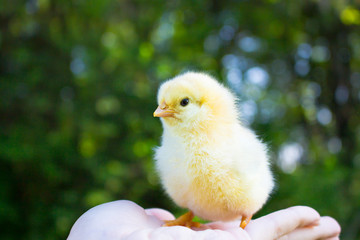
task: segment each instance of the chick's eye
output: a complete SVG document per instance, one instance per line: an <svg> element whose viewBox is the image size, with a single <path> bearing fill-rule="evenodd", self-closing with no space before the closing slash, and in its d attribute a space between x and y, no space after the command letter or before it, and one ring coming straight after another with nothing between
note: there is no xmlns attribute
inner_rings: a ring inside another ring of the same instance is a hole
<svg viewBox="0 0 360 240"><path fill-rule="evenodd" d="M184 106L188 105L189 101L189 99L187 98L185 98L180 101L180 105L184 107Z"/></svg>

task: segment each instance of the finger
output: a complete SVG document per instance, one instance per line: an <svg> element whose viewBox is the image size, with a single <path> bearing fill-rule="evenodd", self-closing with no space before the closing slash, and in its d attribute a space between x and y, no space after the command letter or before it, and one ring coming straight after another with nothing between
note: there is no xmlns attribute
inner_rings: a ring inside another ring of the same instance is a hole
<svg viewBox="0 0 360 240"><path fill-rule="evenodd" d="M336 239L339 235L341 230L340 226L337 222L337 221L330 217L321 217L321 218L318 225L317 226L309 227L305 227L297 229L290 233L286 235L286 239L291 240L297 240L318 239L330 239L334 238Z"/></svg>
<svg viewBox="0 0 360 240"><path fill-rule="evenodd" d="M119 239L128 234L141 228L156 228L161 226L162 222L154 216L147 215L142 207L130 201L124 200L120 200L99 205L87 211L75 222L68 237L68 240L93 239L107 239L106 236L115 236Z"/></svg>
<svg viewBox="0 0 360 240"><path fill-rule="evenodd" d="M266 240L267 239L271 240L280 238L282 236L291 232L297 228L316 224L316 222L320 220L320 215L313 209L309 207L303 206L298 206L294 207L291 207L287 209L281 210L270 214L252 221L248 225L245 229L254 240L259 239L265 240L263 236L267 236Z"/></svg>
<svg viewBox="0 0 360 240"><path fill-rule="evenodd" d="M175 218L173 214L168 211L167 211L163 209L156 208L153 208L149 209L145 209L146 214L151 215L156 217L162 221L169 220L174 220Z"/></svg>

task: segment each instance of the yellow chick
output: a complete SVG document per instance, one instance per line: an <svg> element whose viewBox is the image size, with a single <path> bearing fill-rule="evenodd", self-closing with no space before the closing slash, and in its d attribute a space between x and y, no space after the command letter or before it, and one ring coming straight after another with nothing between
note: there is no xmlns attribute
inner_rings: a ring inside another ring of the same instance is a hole
<svg viewBox="0 0 360 240"><path fill-rule="evenodd" d="M253 214L259 210L267 200L274 186L274 181L270 169L266 145L259 140L255 134L241 123L235 96L226 88L210 76L202 73L188 72L165 82L159 88L157 101L159 105L154 113L154 117L160 117L163 127L161 146L155 149L156 167L165 190L177 205L190 210L190 212L173 221L167 222L166 226L179 225L191 227L199 225L191 221L194 214L204 219L214 221L228 221L242 218L240 227L244 228L251 218Z"/></svg>

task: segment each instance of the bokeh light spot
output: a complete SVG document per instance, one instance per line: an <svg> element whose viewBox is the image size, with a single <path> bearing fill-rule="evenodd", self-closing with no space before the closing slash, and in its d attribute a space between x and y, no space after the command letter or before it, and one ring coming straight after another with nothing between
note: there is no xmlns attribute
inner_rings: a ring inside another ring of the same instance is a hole
<svg viewBox="0 0 360 240"><path fill-rule="evenodd" d="M302 146L298 143L295 142L291 143L287 143L283 145L280 149L279 154L278 164L282 171L289 174L295 171L296 168L303 155L304 150Z"/></svg>

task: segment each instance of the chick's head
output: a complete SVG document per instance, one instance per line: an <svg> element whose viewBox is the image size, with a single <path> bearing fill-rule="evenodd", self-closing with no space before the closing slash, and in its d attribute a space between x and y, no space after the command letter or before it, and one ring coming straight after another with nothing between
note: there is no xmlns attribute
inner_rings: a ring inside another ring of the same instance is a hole
<svg viewBox="0 0 360 240"><path fill-rule="evenodd" d="M201 126L209 127L205 125L208 124L214 120L219 121L232 121L237 119L238 115L235 105L235 98L233 94L210 76L202 73L189 72L178 76L163 83L159 88L157 101L159 105L154 114L155 117L160 117L164 125L171 126L183 130Z"/></svg>

